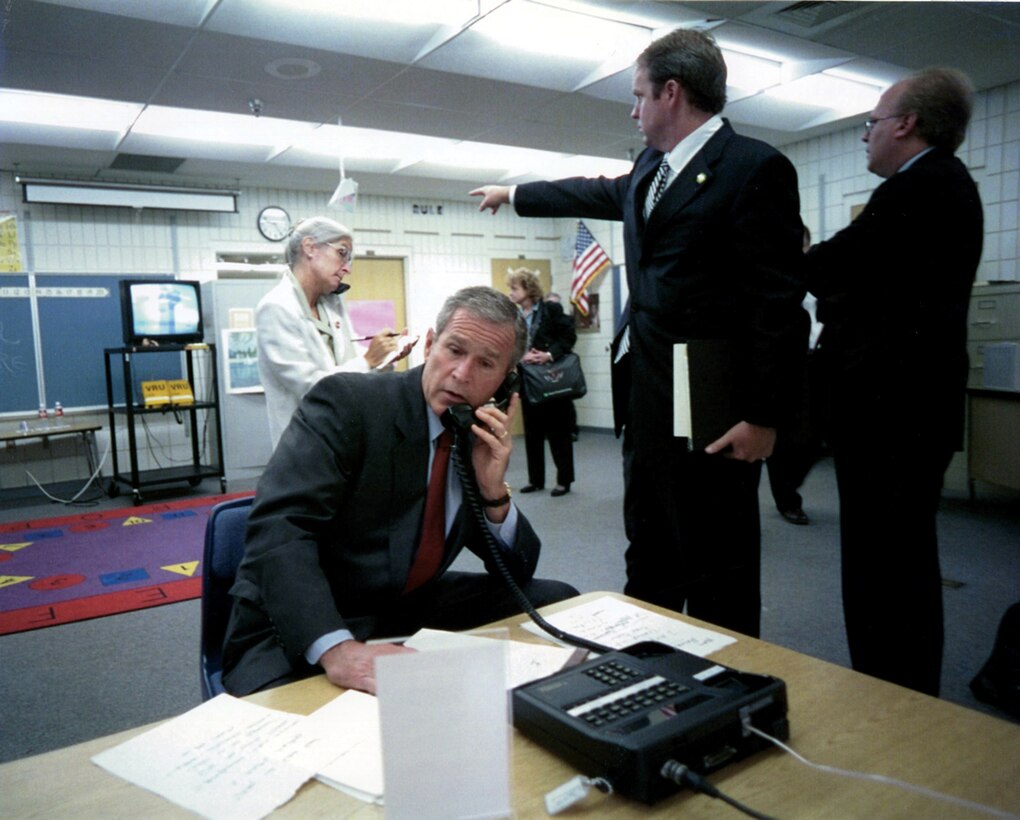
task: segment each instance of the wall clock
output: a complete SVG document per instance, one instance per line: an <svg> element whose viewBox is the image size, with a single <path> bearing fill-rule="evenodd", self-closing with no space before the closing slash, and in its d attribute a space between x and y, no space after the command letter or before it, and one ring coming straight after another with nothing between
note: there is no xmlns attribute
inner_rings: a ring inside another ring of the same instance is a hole
<svg viewBox="0 0 1020 820"><path fill-rule="evenodd" d="M285 238L291 229L291 221L288 213L282 208L278 206L267 206L261 210L258 216L257 225L261 234L269 241L279 241Z"/></svg>

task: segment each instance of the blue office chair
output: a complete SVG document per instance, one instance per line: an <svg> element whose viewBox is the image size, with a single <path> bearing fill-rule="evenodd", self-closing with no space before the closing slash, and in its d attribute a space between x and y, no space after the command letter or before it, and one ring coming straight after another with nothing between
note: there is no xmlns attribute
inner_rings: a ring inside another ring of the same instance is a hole
<svg viewBox="0 0 1020 820"><path fill-rule="evenodd" d="M212 509L206 528L202 569L201 624L200 668L203 701L225 692L221 681L222 669L222 647L232 603L229 593L244 552L246 522L253 502L253 496L221 502Z"/></svg>

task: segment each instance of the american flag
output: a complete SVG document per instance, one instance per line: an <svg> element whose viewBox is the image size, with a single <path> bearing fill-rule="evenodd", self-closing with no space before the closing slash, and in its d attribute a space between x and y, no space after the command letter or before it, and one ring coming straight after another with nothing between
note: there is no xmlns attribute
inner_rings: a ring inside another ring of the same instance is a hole
<svg viewBox="0 0 1020 820"><path fill-rule="evenodd" d="M583 223L578 221L572 272L571 301L583 316L589 316L589 306L586 289L612 262Z"/></svg>

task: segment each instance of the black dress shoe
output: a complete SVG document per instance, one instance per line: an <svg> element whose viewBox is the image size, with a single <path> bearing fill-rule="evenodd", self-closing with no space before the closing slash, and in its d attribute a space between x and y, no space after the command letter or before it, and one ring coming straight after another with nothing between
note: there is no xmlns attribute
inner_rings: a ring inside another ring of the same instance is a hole
<svg viewBox="0 0 1020 820"><path fill-rule="evenodd" d="M784 519L791 523L798 525L808 525L811 521L801 507L784 510L780 510L780 513Z"/></svg>
<svg viewBox="0 0 1020 820"><path fill-rule="evenodd" d="M545 488L541 485L535 486L537 485L528 484L523 487L518 491L521 493L530 493L542 490Z"/></svg>
<svg viewBox="0 0 1020 820"><path fill-rule="evenodd" d="M550 493L551 497L559 497L565 495L570 492L569 484L565 486L556 486Z"/></svg>

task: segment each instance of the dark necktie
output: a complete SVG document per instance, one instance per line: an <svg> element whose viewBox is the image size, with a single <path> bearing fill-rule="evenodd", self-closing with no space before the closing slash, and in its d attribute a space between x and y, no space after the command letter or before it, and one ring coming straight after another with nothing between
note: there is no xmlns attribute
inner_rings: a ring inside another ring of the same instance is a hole
<svg viewBox="0 0 1020 820"><path fill-rule="evenodd" d="M447 429L438 437L427 491L420 543L411 567L404 590L407 593L427 582L435 575L441 564L445 548L445 499L452 435Z"/></svg>
<svg viewBox="0 0 1020 820"><path fill-rule="evenodd" d="M644 217L646 221L660 199L666 188L666 183L669 176L670 168L668 160L668 154L665 154L650 187L645 206Z"/></svg>

